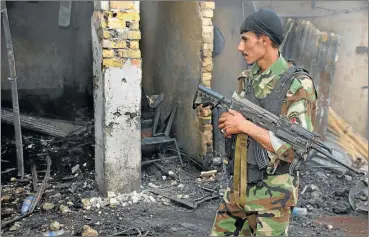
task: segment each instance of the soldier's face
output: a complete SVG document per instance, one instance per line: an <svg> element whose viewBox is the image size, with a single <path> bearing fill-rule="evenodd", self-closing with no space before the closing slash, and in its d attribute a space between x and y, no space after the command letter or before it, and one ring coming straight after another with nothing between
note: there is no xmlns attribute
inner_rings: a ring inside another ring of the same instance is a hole
<svg viewBox="0 0 369 237"><path fill-rule="evenodd" d="M252 32L246 32L241 35L241 39L239 44L238 47L238 51L243 55L246 62L250 65L259 60L265 55L265 39L263 39L263 36L259 37L254 33Z"/></svg>

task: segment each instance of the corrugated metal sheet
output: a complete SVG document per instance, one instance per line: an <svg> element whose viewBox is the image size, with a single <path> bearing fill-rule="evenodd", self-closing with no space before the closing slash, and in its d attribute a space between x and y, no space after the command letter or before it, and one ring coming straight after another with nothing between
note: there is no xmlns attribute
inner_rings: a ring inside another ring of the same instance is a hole
<svg viewBox="0 0 369 237"><path fill-rule="evenodd" d="M324 140L328 122L328 110L330 103L330 91L335 70L335 64L338 58L338 54L340 42L340 36L334 33L322 32L318 29L309 21L304 20L298 21L292 19L288 19L284 26L285 38L285 42L281 50L282 53L286 59L293 59L297 65L304 68L309 71L313 79L318 92L317 115L317 122L316 131L320 134L322 139Z"/></svg>

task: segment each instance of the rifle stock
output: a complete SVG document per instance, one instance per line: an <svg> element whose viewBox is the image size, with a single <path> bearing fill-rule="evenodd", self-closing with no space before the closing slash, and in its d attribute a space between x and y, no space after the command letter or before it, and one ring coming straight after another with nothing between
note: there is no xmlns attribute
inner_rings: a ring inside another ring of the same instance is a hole
<svg viewBox="0 0 369 237"><path fill-rule="evenodd" d="M196 92L193 102L193 107L194 109L201 104L205 106L217 107L218 105L222 105L239 112L252 122L262 127L275 133L278 138L290 144L293 148L300 160L296 160L296 157L291 164L292 170L298 168L303 161L302 157L308 153L312 149L313 149L352 171L358 174L365 174L365 172L356 169L334 158L331 149L321 141L319 139L319 135L309 131L297 124L291 122L285 117L275 115L261 107L244 98L239 97L236 93L232 96L232 99L228 98L213 90L202 85L199 85Z"/></svg>

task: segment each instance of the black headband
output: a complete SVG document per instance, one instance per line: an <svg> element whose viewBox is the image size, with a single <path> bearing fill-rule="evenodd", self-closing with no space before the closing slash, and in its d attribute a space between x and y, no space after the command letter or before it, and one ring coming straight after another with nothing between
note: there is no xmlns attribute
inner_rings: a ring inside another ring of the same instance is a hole
<svg viewBox="0 0 369 237"><path fill-rule="evenodd" d="M263 34L267 36L271 39L274 44L279 45L283 42L283 27L282 23L280 19L274 11L263 9L247 16L242 25L240 29L241 34L249 31L253 32L257 34Z"/></svg>

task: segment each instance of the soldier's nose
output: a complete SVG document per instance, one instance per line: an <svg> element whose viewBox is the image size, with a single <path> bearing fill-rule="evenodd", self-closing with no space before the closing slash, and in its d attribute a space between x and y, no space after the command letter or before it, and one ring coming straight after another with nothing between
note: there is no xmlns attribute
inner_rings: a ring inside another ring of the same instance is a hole
<svg viewBox="0 0 369 237"><path fill-rule="evenodd" d="M238 46L238 51L242 53L244 50L244 48L242 42L240 42Z"/></svg>

